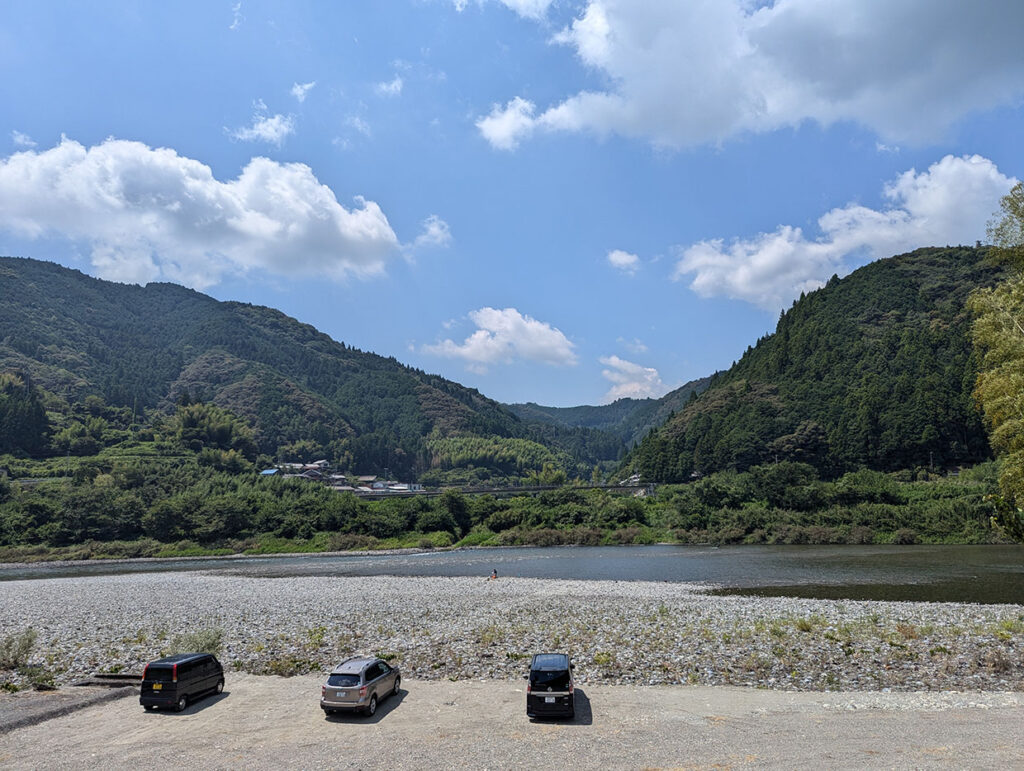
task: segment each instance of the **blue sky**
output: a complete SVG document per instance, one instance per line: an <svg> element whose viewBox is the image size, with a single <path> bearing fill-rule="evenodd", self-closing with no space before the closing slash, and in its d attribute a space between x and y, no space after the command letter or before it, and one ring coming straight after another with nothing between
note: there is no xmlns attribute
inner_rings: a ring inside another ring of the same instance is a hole
<svg viewBox="0 0 1024 771"><path fill-rule="evenodd" d="M796 296L869 261L921 246L982 241L999 199L1024 173L1024 46L1024 5L1014 0L778 0L629 0L382 0L378 2L12 2L6 3L0 33L0 254L49 259L105 279L137 283L174 280L219 298L273 306L335 338L477 388L494 399L565 406L655 395L729 365L767 331Z"/></svg>

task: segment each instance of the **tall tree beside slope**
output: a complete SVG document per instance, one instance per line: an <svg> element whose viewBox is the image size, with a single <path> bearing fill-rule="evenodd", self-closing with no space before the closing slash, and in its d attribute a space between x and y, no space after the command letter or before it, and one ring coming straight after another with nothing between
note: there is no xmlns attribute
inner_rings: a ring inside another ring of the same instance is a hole
<svg viewBox="0 0 1024 771"><path fill-rule="evenodd" d="M974 393L989 426L991 444L1000 456L1001 464L999 475L1000 499L997 503L997 520L1011 537L1024 542L1024 183L1018 183L1001 201L1001 216L989 225L988 236L994 246L992 257L1007 266L1009 277L994 287L976 290L970 298L970 306L976 317L972 328L973 342L981 357L981 366Z"/></svg>

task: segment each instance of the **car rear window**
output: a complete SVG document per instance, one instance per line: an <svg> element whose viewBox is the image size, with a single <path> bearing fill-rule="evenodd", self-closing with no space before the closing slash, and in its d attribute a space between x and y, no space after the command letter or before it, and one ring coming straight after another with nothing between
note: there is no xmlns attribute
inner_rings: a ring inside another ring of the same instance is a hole
<svg viewBox="0 0 1024 771"><path fill-rule="evenodd" d="M568 659L566 655L562 654L539 654L534 657L533 663L533 667L540 669L568 669Z"/></svg>
<svg viewBox="0 0 1024 771"><path fill-rule="evenodd" d="M168 682L172 681L173 667L166 665L149 665L145 672L145 681L150 682Z"/></svg>
<svg viewBox="0 0 1024 771"><path fill-rule="evenodd" d="M327 684L331 686L339 687L351 687L359 685L359 674L331 674L328 679Z"/></svg>
<svg viewBox="0 0 1024 771"><path fill-rule="evenodd" d="M568 670L532 670L530 674L530 681L533 686L539 686L550 687L555 690L567 690L570 682L569 674Z"/></svg>

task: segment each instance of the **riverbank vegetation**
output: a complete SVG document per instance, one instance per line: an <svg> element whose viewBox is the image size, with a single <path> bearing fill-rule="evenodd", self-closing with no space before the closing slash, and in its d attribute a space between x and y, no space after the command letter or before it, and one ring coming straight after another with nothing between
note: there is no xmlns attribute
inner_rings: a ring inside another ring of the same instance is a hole
<svg viewBox="0 0 1024 771"><path fill-rule="evenodd" d="M650 495L573 485L547 490L524 488L515 496L470 495L451 488L436 496L383 496L373 499L337 492L315 481L260 476L253 467L227 469L209 461L202 451L195 454L97 457L48 463L0 458L32 478L30 484L0 480L0 561L184 556L501 545L696 543L860 544L875 543L982 543L1003 541L1003 532L992 524L991 496L997 489L997 466L990 461L952 477L859 471L825 481L811 465L787 461L754 467L744 472L720 472L686 484L658 486Z"/></svg>

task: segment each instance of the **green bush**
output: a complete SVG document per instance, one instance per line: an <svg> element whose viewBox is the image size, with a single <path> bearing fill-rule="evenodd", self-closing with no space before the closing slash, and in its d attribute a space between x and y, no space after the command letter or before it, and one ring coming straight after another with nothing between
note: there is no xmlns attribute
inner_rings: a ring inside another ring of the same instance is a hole
<svg viewBox="0 0 1024 771"><path fill-rule="evenodd" d="M28 658L35 644L37 635L34 629L30 627L19 633L13 634L0 639L0 670L11 670L20 668L25 666Z"/></svg>
<svg viewBox="0 0 1024 771"><path fill-rule="evenodd" d="M197 652L218 655L223 647L224 632L221 628L209 627L177 635L172 641L171 646L174 652Z"/></svg>

